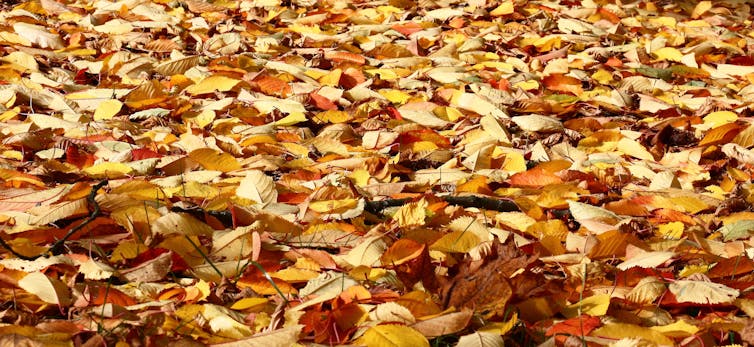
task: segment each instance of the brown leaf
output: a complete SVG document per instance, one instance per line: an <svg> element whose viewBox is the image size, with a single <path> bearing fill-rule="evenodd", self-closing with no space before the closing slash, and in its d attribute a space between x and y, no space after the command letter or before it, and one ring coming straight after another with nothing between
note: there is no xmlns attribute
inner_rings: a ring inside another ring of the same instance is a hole
<svg viewBox="0 0 754 347"><path fill-rule="evenodd" d="M496 238L489 252L481 261L474 261L467 258L459 265L455 275L445 281L441 293L441 297L445 307L467 308L490 315L502 314L506 305L514 293L509 282L509 277L520 268L524 268L528 262L528 258L520 253L511 242L502 245Z"/></svg>
<svg viewBox="0 0 754 347"><path fill-rule="evenodd" d="M145 49L150 51L157 52L161 52L165 53L170 52L174 50L179 50L183 49L183 46L175 41L167 39L157 39L159 40L154 40L150 42L145 45Z"/></svg>
<svg viewBox="0 0 754 347"><path fill-rule="evenodd" d="M451 313L432 318L412 324L411 327L415 329L427 337L430 338L457 333L467 327L473 315L474 311L469 309L465 309L459 312Z"/></svg>
<svg viewBox="0 0 754 347"><path fill-rule="evenodd" d="M161 254L155 258L131 269L121 271L121 275L127 280L133 282L154 282L162 280L168 273L171 269L172 265L172 252L167 252Z"/></svg>

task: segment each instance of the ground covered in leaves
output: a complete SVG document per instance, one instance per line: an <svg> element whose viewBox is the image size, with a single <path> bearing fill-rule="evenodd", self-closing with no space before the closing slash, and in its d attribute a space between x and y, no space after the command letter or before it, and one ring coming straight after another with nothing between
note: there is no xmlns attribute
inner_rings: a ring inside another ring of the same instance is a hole
<svg viewBox="0 0 754 347"><path fill-rule="evenodd" d="M754 97L754 38L751 7L744 1L611 1L299 0L34 0L0 5L0 56L0 255L0 343L75 346L163 344L269 346L353 344L370 346L639 345L703 346L754 343L754 214L752 101Z"/></svg>

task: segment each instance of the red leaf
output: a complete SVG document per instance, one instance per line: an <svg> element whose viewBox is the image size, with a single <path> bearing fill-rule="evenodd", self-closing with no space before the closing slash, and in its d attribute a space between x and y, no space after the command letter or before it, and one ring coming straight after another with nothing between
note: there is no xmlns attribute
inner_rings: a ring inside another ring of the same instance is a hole
<svg viewBox="0 0 754 347"><path fill-rule="evenodd" d="M315 107L322 110L337 110L338 106L333 102L329 99L323 96L316 93L317 92L313 92L309 94L310 103Z"/></svg>
<svg viewBox="0 0 754 347"><path fill-rule="evenodd" d="M136 148L138 149L133 149L131 152L132 156L132 160L134 161L152 158L160 158L163 156L162 155L156 152L149 149L143 148Z"/></svg>
<svg viewBox="0 0 754 347"><path fill-rule="evenodd" d="M66 149L66 162L67 162L81 169L91 166L94 163L95 159L93 155L84 151L79 149L75 144L70 144Z"/></svg>
<svg viewBox="0 0 754 347"><path fill-rule="evenodd" d="M601 320L597 317L586 315L582 315L577 317L571 318L551 326L546 332L546 336L558 335L555 339L562 343L566 340L567 336L577 336L577 337L589 335L592 331L601 325Z"/></svg>
<svg viewBox="0 0 754 347"><path fill-rule="evenodd" d="M162 254L167 252L171 252L171 256L172 264L170 271L173 272L177 272L185 270L189 268L188 264L176 253L164 248L149 248L144 252L140 254L132 260L131 266L135 267L143 263L151 260Z"/></svg>
<svg viewBox="0 0 754 347"><path fill-rule="evenodd" d="M403 119L400 113L396 108L391 106L387 106L385 109L388 114L392 117L397 120L403 120Z"/></svg>

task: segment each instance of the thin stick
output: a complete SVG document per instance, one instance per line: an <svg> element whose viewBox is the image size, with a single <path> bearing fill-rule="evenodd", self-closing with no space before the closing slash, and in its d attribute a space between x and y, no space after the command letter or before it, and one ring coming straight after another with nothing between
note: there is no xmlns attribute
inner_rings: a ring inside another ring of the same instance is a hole
<svg viewBox="0 0 754 347"><path fill-rule="evenodd" d="M0 237L0 245L12 254L20 259L32 261L46 254L58 255L62 253L62 247L67 240L74 234L96 219L101 214L101 210L99 205L95 199L98 190L105 186L108 182L106 179L93 186L87 198L88 203L93 206L93 210L87 219L67 232L63 237L52 244L46 251L34 256L28 256L21 254L16 251Z"/></svg>

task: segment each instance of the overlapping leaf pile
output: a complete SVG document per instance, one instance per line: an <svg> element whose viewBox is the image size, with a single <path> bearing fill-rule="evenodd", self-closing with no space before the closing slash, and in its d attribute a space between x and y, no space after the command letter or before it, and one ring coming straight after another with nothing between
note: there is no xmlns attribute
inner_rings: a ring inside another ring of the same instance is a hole
<svg viewBox="0 0 754 347"><path fill-rule="evenodd" d="M700 345L754 342L752 167L754 163L752 10L744 1L686 2L378 0L369 2L336 0L180 0L37 0L2 6L0 82L0 222L6 243L0 263L1 340L55 345L193 342L222 345L285 346L300 343L388 346L541 344Z"/></svg>

